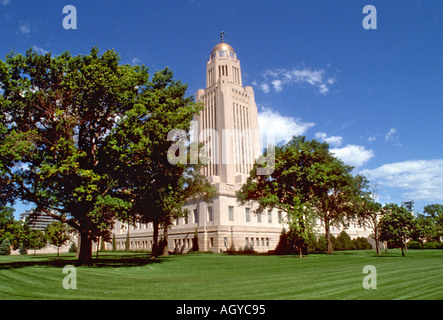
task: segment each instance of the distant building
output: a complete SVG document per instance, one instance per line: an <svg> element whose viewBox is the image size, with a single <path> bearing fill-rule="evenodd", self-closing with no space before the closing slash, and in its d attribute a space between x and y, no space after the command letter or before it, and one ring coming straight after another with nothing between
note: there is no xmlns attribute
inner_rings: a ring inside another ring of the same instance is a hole
<svg viewBox="0 0 443 320"><path fill-rule="evenodd" d="M407 202L402 202L401 205L403 207L410 212L414 214L415 207L414 206L414 201L405 201Z"/></svg>
<svg viewBox="0 0 443 320"><path fill-rule="evenodd" d="M26 211L20 214L20 218L23 222L24 221L28 220L28 224L31 229L38 230L43 230L50 224L55 221L57 221L55 219L43 213L37 216L29 218L31 215L32 211Z"/></svg>

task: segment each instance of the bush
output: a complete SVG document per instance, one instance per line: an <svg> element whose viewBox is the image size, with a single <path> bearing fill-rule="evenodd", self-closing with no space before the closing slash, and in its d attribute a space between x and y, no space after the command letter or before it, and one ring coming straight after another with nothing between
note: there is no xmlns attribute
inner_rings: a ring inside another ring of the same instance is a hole
<svg viewBox="0 0 443 320"><path fill-rule="evenodd" d="M319 235L317 239L316 245L314 250L324 252L327 250L327 244L326 237L323 235Z"/></svg>
<svg viewBox="0 0 443 320"><path fill-rule="evenodd" d="M416 241L411 241L407 243L407 248L410 249L420 249L422 248L422 244L420 242Z"/></svg>
<svg viewBox="0 0 443 320"><path fill-rule="evenodd" d="M443 249L443 243L435 242L428 242L424 243L424 249Z"/></svg>
<svg viewBox="0 0 443 320"><path fill-rule="evenodd" d="M0 247L0 255L10 255L11 253L10 243L8 239L6 237L1 244Z"/></svg>
<svg viewBox="0 0 443 320"><path fill-rule="evenodd" d="M334 251L343 251L344 249L342 244L339 239L332 235L331 234L330 238L332 245Z"/></svg>
<svg viewBox="0 0 443 320"><path fill-rule="evenodd" d="M352 241L355 245L358 251L359 250L363 250L372 249L372 245L370 244L366 238L362 237L358 237L352 240Z"/></svg>
<svg viewBox="0 0 443 320"><path fill-rule="evenodd" d="M355 250L356 248L355 244L352 241L349 235L344 231L342 231L338 237L337 239L339 240L343 248L343 250Z"/></svg>

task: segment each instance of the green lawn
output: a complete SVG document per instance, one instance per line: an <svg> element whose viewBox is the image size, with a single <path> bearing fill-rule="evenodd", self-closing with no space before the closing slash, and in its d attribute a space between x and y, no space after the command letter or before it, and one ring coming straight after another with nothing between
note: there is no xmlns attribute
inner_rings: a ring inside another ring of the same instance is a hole
<svg viewBox="0 0 443 320"><path fill-rule="evenodd" d="M163 300L176 299L215 299L228 300L243 299L278 300L291 299L443 299L443 250L408 250L405 257L401 257L400 251L392 250L378 258L373 251L358 251L338 252L332 255L320 254L311 254L301 259L291 256L281 256L206 254L194 254L165 257L154 260L147 259L144 253L101 253L97 265L93 267L77 267L77 289L65 290L62 285L63 278L68 275L63 273L63 266L75 263L74 255L62 255L61 260L56 261L54 255L0 256L0 299L159 299ZM377 289L364 289L362 283L365 276L362 272L365 265L372 265L376 267L377 275Z"/></svg>

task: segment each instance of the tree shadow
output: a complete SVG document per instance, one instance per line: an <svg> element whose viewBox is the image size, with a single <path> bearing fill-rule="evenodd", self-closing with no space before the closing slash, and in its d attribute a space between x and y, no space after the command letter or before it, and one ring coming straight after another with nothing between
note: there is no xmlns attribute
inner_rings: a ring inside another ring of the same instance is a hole
<svg viewBox="0 0 443 320"><path fill-rule="evenodd" d="M84 266L85 265L79 266L77 263L77 259L73 256L61 256L58 258L50 256L30 256L26 258L31 260L22 261L16 260L17 261L0 262L0 270L15 269L29 267L48 267L63 268L67 265L73 265L77 267L108 268L137 267L157 263L161 263L168 261L168 257L151 258L149 254L133 254L130 253L126 254L101 254L99 258L92 258L92 265Z"/></svg>

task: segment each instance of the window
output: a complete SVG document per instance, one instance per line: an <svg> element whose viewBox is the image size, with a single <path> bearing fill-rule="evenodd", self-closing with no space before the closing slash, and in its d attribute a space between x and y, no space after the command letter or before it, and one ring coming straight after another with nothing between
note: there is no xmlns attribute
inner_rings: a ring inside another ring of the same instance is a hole
<svg viewBox="0 0 443 320"><path fill-rule="evenodd" d="M209 241L210 239L210 247L213 247L214 245L214 238L212 237L210 237Z"/></svg>
<svg viewBox="0 0 443 320"><path fill-rule="evenodd" d="M272 223L272 210L268 210L268 223Z"/></svg>
<svg viewBox="0 0 443 320"><path fill-rule="evenodd" d="M269 248L270 243L269 242L269 238L266 238L266 246L268 246Z"/></svg>
<svg viewBox="0 0 443 320"><path fill-rule="evenodd" d="M262 218L262 212L257 212L257 222L261 222L262 221L261 216Z"/></svg>
<svg viewBox="0 0 443 320"><path fill-rule="evenodd" d="M228 215L229 221L233 221L234 219L233 220L233 215L234 207L233 206L229 206L228 209Z"/></svg>
<svg viewBox="0 0 443 320"><path fill-rule="evenodd" d="M184 223L187 224L188 224L188 215L187 213L184 217Z"/></svg>
<svg viewBox="0 0 443 320"><path fill-rule="evenodd" d="M280 211L278 211L278 223L281 224L282 222L282 212Z"/></svg>
<svg viewBox="0 0 443 320"><path fill-rule="evenodd" d="M248 246L249 246L249 239L247 236L245 239L245 245Z"/></svg>
<svg viewBox="0 0 443 320"><path fill-rule="evenodd" d="M198 215L198 209L194 209L193 211L194 217L194 223L198 223L199 222Z"/></svg>
<svg viewBox="0 0 443 320"><path fill-rule="evenodd" d="M250 222L250 208L245 208L245 216L246 222Z"/></svg>
<svg viewBox="0 0 443 320"><path fill-rule="evenodd" d="M228 245L228 238L226 237L224 237L224 245L227 249Z"/></svg>
<svg viewBox="0 0 443 320"><path fill-rule="evenodd" d="M213 221L213 214L212 207L208 207L208 221Z"/></svg>

